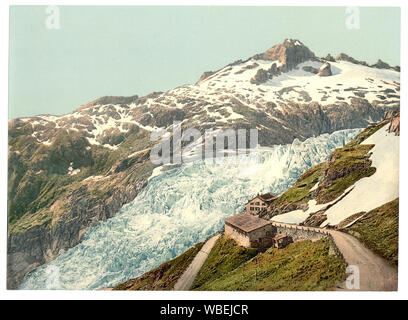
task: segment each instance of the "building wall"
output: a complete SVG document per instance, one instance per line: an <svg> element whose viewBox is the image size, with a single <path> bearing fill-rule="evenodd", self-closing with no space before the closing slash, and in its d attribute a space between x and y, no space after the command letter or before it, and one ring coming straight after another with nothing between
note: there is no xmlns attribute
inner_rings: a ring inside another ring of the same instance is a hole
<svg viewBox="0 0 408 320"><path fill-rule="evenodd" d="M272 239L276 234L277 230L278 229L271 224L255 230L247 234L242 232L238 229L226 224L225 227L225 234L229 236L239 243L240 245L248 248L251 247L263 247L272 245Z"/></svg>
<svg viewBox="0 0 408 320"><path fill-rule="evenodd" d="M235 240L238 244L244 247L250 247L250 242L249 237L235 228L232 227L226 224L225 225L225 235L229 236Z"/></svg>
<svg viewBox="0 0 408 320"><path fill-rule="evenodd" d="M318 240L320 239L328 236L326 233L322 232L317 232L312 229L310 229L307 227L292 225L294 226L280 226L276 223L273 224L277 225L277 234L281 234L285 233L293 239L293 241L304 240Z"/></svg>
<svg viewBox="0 0 408 320"><path fill-rule="evenodd" d="M255 230L249 233L249 240L252 242L258 241L260 239L268 236L273 238L275 236L276 232L276 227L275 227L271 224Z"/></svg>
<svg viewBox="0 0 408 320"><path fill-rule="evenodd" d="M260 199L259 198L255 198L246 204L246 212L254 215L258 215L260 211L261 211L266 208L266 203Z"/></svg>

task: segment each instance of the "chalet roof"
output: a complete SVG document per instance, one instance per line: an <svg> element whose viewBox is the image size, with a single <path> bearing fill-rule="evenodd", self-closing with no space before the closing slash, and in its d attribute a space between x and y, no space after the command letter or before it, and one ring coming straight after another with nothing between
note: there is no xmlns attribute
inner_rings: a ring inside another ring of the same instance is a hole
<svg viewBox="0 0 408 320"><path fill-rule="evenodd" d="M247 233L268 225L272 224L272 222L258 217L248 213L244 212L228 218L225 221L226 224L229 224L236 228L237 228Z"/></svg>

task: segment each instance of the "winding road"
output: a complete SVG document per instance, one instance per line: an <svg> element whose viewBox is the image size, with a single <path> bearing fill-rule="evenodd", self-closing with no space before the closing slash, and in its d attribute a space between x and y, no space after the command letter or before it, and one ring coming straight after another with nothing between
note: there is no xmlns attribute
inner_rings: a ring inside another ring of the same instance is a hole
<svg viewBox="0 0 408 320"><path fill-rule="evenodd" d="M359 270L360 284L359 291L394 291L398 290L398 270L382 258L376 255L371 251L365 247L362 243L352 236L342 232L329 230L336 245L342 254L346 262L350 266L357 266ZM340 289L348 290L345 287Z"/></svg>
<svg viewBox="0 0 408 320"><path fill-rule="evenodd" d="M281 226L292 229L305 230L331 235L335 244L342 255L347 265L358 267L359 275L359 289L348 289L345 283L339 290L348 290L353 291L357 290L362 291L394 291L398 290L398 271L397 267L391 265L389 262L373 253L372 251L367 248L358 240L352 236L343 232L327 229L312 227L300 226L292 224L273 222L274 225Z"/></svg>

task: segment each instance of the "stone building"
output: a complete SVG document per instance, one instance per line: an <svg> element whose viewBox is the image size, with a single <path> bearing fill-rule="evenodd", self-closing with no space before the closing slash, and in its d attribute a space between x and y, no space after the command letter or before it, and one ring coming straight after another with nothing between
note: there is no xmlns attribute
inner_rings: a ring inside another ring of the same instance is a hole
<svg viewBox="0 0 408 320"><path fill-rule="evenodd" d="M293 243L293 239L288 234L284 233L276 235L273 239L273 247L277 248L279 249L284 248L291 243Z"/></svg>
<svg viewBox="0 0 408 320"><path fill-rule="evenodd" d="M273 244L273 239L277 232L277 229L272 222L258 217L247 212L243 212L225 220L225 235L226 235L234 239L240 245L249 248L249 247L256 248L270 248Z"/></svg>
<svg viewBox="0 0 408 320"><path fill-rule="evenodd" d="M249 200L246 205L246 212L255 215L259 215L260 212L267 209L267 208L277 197L271 194L267 194L263 195L258 195L258 196L254 198Z"/></svg>

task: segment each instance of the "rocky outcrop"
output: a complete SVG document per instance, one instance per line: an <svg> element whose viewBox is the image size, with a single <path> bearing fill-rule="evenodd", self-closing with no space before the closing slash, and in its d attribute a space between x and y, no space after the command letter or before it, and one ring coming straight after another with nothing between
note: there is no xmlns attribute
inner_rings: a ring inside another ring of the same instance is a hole
<svg viewBox="0 0 408 320"><path fill-rule="evenodd" d="M264 83L269 80L276 76L280 75L282 72L282 68L281 67L277 67L276 63L273 63L271 67L267 70L261 69L258 70L256 74L250 81L252 84L256 84L258 85Z"/></svg>
<svg viewBox="0 0 408 320"><path fill-rule="evenodd" d="M303 62L311 60L314 61L320 61L304 44L297 40L286 39L283 44L276 45L268 50L264 53L256 55L252 58L256 59L278 61L282 64L278 68L276 64L273 64L269 70L259 69L255 76L249 81L253 84L261 84L271 79L275 76L293 69L298 65ZM304 66L302 69L307 72L311 72L320 76L332 76L330 65L327 61L319 70L311 66Z"/></svg>
<svg viewBox="0 0 408 320"><path fill-rule="evenodd" d="M374 64L371 66L373 67L381 69L391 69L391 66L387 63L386 63L380 59L378 59L378 61Z"/></svg>
<svg viewBox="0 0 408 320"><path fill-rule="evenodd" d="M331 67L330 63L327 62L323 64L318 71L317 75L321 77L325 77L333 75L332 74Z"/></svg>
<svg viewBox="0 0 408 320"><path fill-rule="evenodd" d="M400 67L398 66L393 67L389 65L389 64L385 62L380 59L378 59L378 61L374 64L370 66L375 68L382 69L391 69L400 72Z"/></svg>
<svg viewBox="0 0 408 320"><path fill-rule="evenodd" d="M80 107L79 110L85 108L86 108L97 105L119 104L129 104L133 102L138 99L138 95L134 95L134 96L127 97L121 96L105 96L92 101Z"/></svg>
<svg viewBox="0 0 408 320"><path fill-rule="evenodd" d="M396 115L391 118L389 127L388 131L390 132L394 132L398 137L400 134L400 115L399 111Z"/></svg>
<svg viewBox="0 0 408 320"><path fill-rule="evenodd" d="M142 179L139 183L128 185L115 191L110 198L93 203L86 197L87 187L84 186L79 189L72 192L66 200L71 209L64 215L64 219L58 221L56 225L36 226L31 228L25 232L10 235L8 239L7 270L8 270L7 281L7 289L15 289L23 279L24 275L39 266L53 260L56 256L80 243L89 227L95 225L100 221L105 221L115 215L123 205L133 200L148 181Z"/></svg>
<svg viewBox="0 0 408 320"><path fill-rule="evenodd" d="M335 61L334 57L330 54L329 54L324 58L323 59L330 62L335 62Z"/></svg>
<svg viewBox="0 0 408 320"><path fill-rule="evenodd" d="M316 58L313 52L302 43L298 40L286 39L283 43L272 47L262 54L258 54L254 56L255 59L275 61L280 61L283 67L283 71L288 71L292 69L301 63L306 61L311 60Z"/></svg>
<svg viewBox="0 0 408 320"><path fill-rule="evenodd" d="M324 108L325 112L331 123L333 131L340 130L346 128L362 128L367 127L370 123L380 121L383 119L385 112L394 108L386 109L388 108L379 107L374 104L369 103L366 99L360 98L353 98L350 104L342 102L334 105L330 105ZM399 106L395 106L395 110L399 110Z"/></svg>
<svg viewBox="0 0 408 320"><path fill-rule="evenodd" d="M340 53L336 58L335 60L338 61L346 61L350 62L354 64L365 65L363 66L368 66L367 62L363 61L361 61L357 60L350 56L344 53Z"/></svg>
<svg viewBox="0 0 408 320"><path fill-rule="evenodd" d="M205 72L204 72L196 83L197 84L198 84L209 77L215 73L216 72L211 71L207 71Z"/></svg>
<svg viewBox="0 0 408 320"><path fill-rule="evenodd" d="M259 69L256 74L253 78L252 77L250 81L252 84L256 84L258 85L264 83L270 79L270 76L267 70L261 69Z"/></svg>
<svg viewBox="0 0 408 320"><path fill-rule="evenodd" d="M305 66L301 69L307 72L314 73L312 74L317 74L319 73L319 69L315 68L311 66Z"/></svg>

